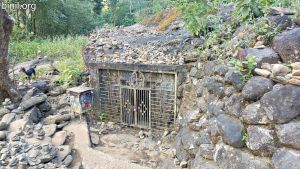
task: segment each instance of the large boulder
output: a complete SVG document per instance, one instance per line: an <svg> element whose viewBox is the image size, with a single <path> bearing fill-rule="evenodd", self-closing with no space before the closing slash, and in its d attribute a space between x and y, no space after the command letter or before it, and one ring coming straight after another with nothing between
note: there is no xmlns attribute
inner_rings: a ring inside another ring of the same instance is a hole
<svg viewBox="0 0 300 169"><path fill-rule="evenodd" d="M292 150L284 148L280 148L282 149L278 149L274 154L272 158L273 163L275 167L275 169L299 169L300 167L300 151Z"/></svg>
<svg viewBox="0 0 300 169"><path fill-rule="evenodd" d="M33 88L34 87L40 90L40 91L45 93L48 92L49 88L49 84L48 81L42 80L38 80L32 83Z"/></svg>
<svg viewBox="0 0 300 169"><path fill-rule="evenodd" d="M286 124L278 125L276 127L276 132L280 143L284 145L298 149L300 149L300 121L296 122L291 122Z"/></svg>
<svg viewBox="0 0 300 169"><path fill-rule="evenodd" d="M283 61L283 62L287 63L291 62L300 61L300 28L295 28L295 29L284 32L275 37L273 41L273 46L274 50L278 53Z"/></svg>
<svg viewBox="0 0 300 169"><path fill-rule="evenodd" d="M272 167L270 163L266 160L262 158L258 158L254 156L251 154L244 152L240 150L224 144L218 144L216 147L216 152L214 156L214 159L220 168L225 169L272 169Z"/></svg>
<svg viewBox="0 0 300 169"><path fill-rule="evenodd" d="M193 156L197 153L197 140L199 137L198 133L196 132L194 132L188 128L183 128L182 131L181 135L181 139L182 147L186 150L187 150L190 155Z"/></svg>
<svg viewBox="0 0 300 169"><path fill-rule="evenodd" d="M247 57L252 56L254 56L256 60L254 61L256 62L258 67L259 67L263 64L261 63L267 63L274 64L279 62L280 61L280 57L278 55L273 49L269 48L258 49L252 48L248 48L247 50L246 48Z"/></svg>
<svg viewBox="0 0 300 169"><path fill-rule="evenodd" d="M244 144L242 139L243 139L244 126L243 125L239 120L232 118L231 117L227 115L222 114L217 117L217 124L219 132L224 142L234 147L243 147Z"/></svg>
<svg viewBox="0 0 300 169"><path fill-rule="evenodd" d="M30 99L22 101L21 105L20 103L21 110L27 110L46 101L47 97L44 95L40 95L42 96L35 96L30 98Z"/></svg>
<svg viewBox="0 0 300 169"><path fill-rule="evenodd" d="M257 154L263 156L268 156L272 155L276 148L275 145L274 136L273 138L274 132L274 131L262 127L254 126L250 126L247 128L248 138L247 143L247 147L253 151Z"/></svg>
<svg viewBox="0 0 300 169"><path fill-rule="evenodd" d="M71 164L73 160L73 159L72 155L69 155L64 159L63 164L67 167L69 167Z"/></svg>
<svg viewBox="0 0 300 169"><path fill-rule="evenodd" d="M242 112L241 116L244 122L248 124L268 124L270 121L267 116L265 111L262 107L260 103L261 102L254 102L254 103L247 105L245 109Z"/></svg>
<svg viewBox="0 0 300 169"><path fill-rule="evenodd" d="M28 111L25 115L25 119L29 121L29 122L38 123L39 123L42 117L41 111L36 107L33 107L32 109Z"/></svg>
<svg viewBox="0 0 300 169"><path fill-rule="evenodd" d="M275 90L273 90L265 94L261 99L261 103L263 108L266 112L269 119L277 123L283 123L287 122L300 115L300 104L299 100L300 96L300 87L288 85L287 85Z"/></svg>
<svg viewBox="0 0 300 169"><path fill-rule="evenodd" d="M272 80L259 76L254 76L246 83L242 91L242 95L245 99L250 100L256 100L258 99L266 93L272 90L274 84Z"/></svg>

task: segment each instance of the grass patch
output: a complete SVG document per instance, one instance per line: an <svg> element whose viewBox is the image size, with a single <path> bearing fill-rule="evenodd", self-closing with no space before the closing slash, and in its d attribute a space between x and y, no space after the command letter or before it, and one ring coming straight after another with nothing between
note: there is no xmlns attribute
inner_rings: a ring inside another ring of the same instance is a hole
<svg viewBox="0 0 300 169"><path fill-rule="evenodd" d="M43 40L44 39L25 40L17 41L11 41L9 51L9 60L11 64L14 60L18 63L29 61L36 58L40 50L42 55L46 56L59 62L55 65L60 72L60 75L58 79L55 79L56 82L60 84L66 84L71 85L79 79L82 72L84 71L85 67L81 51L82 47L87 43L88 39L82 36L69 36L67 37L58 37L51 40L47 39ZM37 67L37 78L41 78L44 73L47 72L46 68L41 68ZM20 79L24 79L25 77L20 77Z"/></svg>
<svg viewBox="0 0 300 169"><path fill-rule="evenodd" d="M66 37L58 37L51 39L53 40L45 39L24 40L16 41L11 41L9 48L9 60L11 61L16 60L17 64L18 63L31 60L37 57L39 51L44 55L45 55L51 58L59 59L59 57L77 57L75 58L81 57L81 53L80 49L87 43L87 38L82 36L78 36L72 37L73 36L68 36Z"/></svg>

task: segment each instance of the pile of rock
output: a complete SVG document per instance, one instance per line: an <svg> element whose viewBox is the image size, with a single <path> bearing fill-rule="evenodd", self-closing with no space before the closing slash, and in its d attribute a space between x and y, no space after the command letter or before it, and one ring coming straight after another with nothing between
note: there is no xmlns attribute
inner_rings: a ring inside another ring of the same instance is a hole
<svg viewBox="0 0 300 169"><path fill-rule="evenodd" d="M284 84L289 84L296 85L300 86L300 62L296 62L285 66L287 65L281 64L270 64L266 63L262 64L261 68L257 68L255 69L255 73L261 76L272 79L273 80L276 82Z"/></svg>
<svg viewBox="0 0 300 169"><path fill-rule="evenodd" d="M182 27L176 25L177 30L168 30L163 32L155 31L155 27L147 27L138 24L124 28L103 28L92 33L90 37L90 40L84 51L85 59L87 63L95 61L113 63L128 63L132 64L136 63L153 64L182 64L191 60L197 60L198 52L189 52L198 47L201 42L199 39L195 38L186 30Z"/></svg>
<svg viewBox="0 0 300 169"><path fill-rule="evenodd" d="M41 81L38 81L32 84L34 87L27 91L19 105L12 103L11 99L7 99L2 103L3 107L0 110L0 167L11 168L67 168L71 164L73 159L72 154L72 148L68 145L68 133L62 129L69 123L69 122L73 116L72 114L50 115L56 112L57 106L54 111L48 100L48 96L43 92L48 92L48 84Z"/></svg>

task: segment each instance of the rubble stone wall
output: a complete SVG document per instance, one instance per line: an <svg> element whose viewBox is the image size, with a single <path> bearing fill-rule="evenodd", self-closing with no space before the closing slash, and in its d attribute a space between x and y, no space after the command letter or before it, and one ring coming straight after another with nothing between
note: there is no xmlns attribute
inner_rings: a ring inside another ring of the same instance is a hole
<svg viewBox="0 0 300 169"><path fill-rule="evenodd" d="M199 169L235 169L239 168L250 169L300 169L300 163L300 86L294 85L276 80L276 76L278 64L270 65L269 75L263 77L258 74L264 75L259 72L249 80L245 84L242 80L243 75L226 64L221 64L215 61L208 61L193 64L183 90L183 105L177 122L178 126L175 144L176 153L175 162L184 164L188 163L188 168ZM292 72L298 72L300 63L291 64Z"/></svg>

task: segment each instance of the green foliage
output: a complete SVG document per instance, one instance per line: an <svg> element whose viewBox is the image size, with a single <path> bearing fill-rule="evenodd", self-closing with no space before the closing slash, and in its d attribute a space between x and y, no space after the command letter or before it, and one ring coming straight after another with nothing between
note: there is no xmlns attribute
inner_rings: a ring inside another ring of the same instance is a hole
<svg viewBox="0 0 300 169"><path fill-rule="evenodd" d="M242 142L243 140L243 142L247 142L249 137L248 134L249 133L243 132Z"/></svg>
<svg viewBox="0 0 300 169"><path fill-rule="evenodd" d="M33 39L35 40L26 40L14 41L10 43L9 53L9 57L10 61L15 60L16 58L16 62L22 62L36 58L39 51L44 55L54 59L59 62L56 66L60 72L60 75L58 79L55 79L56 82L60 84L72 85L74 83L79 79L81 74L85 68L84 62L81 53L81 49L87 42L87 38L79 36L75 37L69 36L67 37L57 37L51 40ZM42 78L40 77L48 71L43 68L39 68L39 65L37 68L37 78ZM23 74L20 74L19 78L24 80Z"/></svg>
<svg viewBox="0 0 300 169"><path fill-rule="evenodd" d="M253 71L255 68L256 61L256 57L254 56L247 56L247 61L245 62L243 62L239 60L235 59L231 59L229 62L230 64L234 66L235 70L240 72L243 73L242 81L245 83L252 77L253 77Z"/></svg>
<svg viewBox="0 0 300 169"><path fill-rule="evenodd" d="M167 8L169 5L169 0L152 0L152 2L150 1L145 1L142 3L140 4L143 4L144 8L142 8L135 13L136 21L137 22L142 22L146 19L150 18L159 13L164 13L163 10Z"/></svg>
<svg viewBox="0 0 300 169"><path fill-rule="evenodd" d="M254 56L249 56L248 55L246 64L247 66L246 73L243 77L243 79L242 79L245 84L252 76L253 78L253 70L255 69L255 65L256 57Z"/></svg>
<svg viewBox="0 0 300 169"><path fill-rule="evenodd" d="M263 14L262 10L262 6L261 1L264 1L262 0L237 0L237 5L236 9L234 13L235 18L240 19L244 21L246 21L248 19L256 18L262 16Z"/></svg>
<svg viewBox="0 0 300 169"><path fill-rule="evenodd" d="M56 83L64 85L73 85L77 83L80 78L81 73L84 71L85 66L82 58L66 58L62 60L61 60L59 64L58 65L58 70L60 70L60 74L58 79L56 79Z"/></svg>
<svg viewBox="0 0 300 169"><path fill-rule="evenodd" d="M244 70L244 69L243 65L241 61L236 59L232 59L228 62L233 66L234 66L235 70L240 71L238 72L243 72Z"/></svg>
<svg viewBox="0 0 300 169"><path fill-rule="evenodd" d="M172 0L172 1L182 12L182 17L188 30L195 35L199 35L200 31L204 32L205 33L206 32L207 24L207 15L216 12L215 6L213 1L208 0Z"/></svg>
<svg viewBox="0 0 300 169"><path fill-rule="evenodd" d="M93 5L89 0L74 0L70 1L52 0L48 0L46 1L42 1L39 3L37 3L37 10L34 15L35 21L35 28L32 29L37 35L45 37L46 36L64 35L69 34L73 35L80 34L84 34L88 32L93 29L97 25L96 18L92 11Z"/></svg>
<svg viewBox="0 0 300 169"><path fill-rule="evenodd" d="M77 58L81 57L81 53L80 49L87 43L87 38L85 37L79 36L71 37L73 36L69 36L65 37L56 37L52 39L45 39L47 40L35 38L34 40L14 40L10 42L9 51L9 58L11 62L15 57L17 61L18 62L22 62L30 60L36 58L39 50L42 54L43 54L49 57L58 58L68 57L72 57L76 56L76 58Z"/></svg>
<svg viewBox="0 0 300 169"><path fill-rule="evenodd" d="M257 19L256 22L253 23L253 30L257 35L261 37L261 40L265 42L267 44L271 43L272 39L280 32L280 29L281 28L272 26L272 25L268 20L264 18L259 18L261 19Z"/></svg>
<svg viewBox="0 0 300 169"><path fill-rule="evenodd" d="M102 19L103 17L105 23L108 24L115 26L127 26L132 25L143 20L148 17L156 13L161 11L166 8L168 4L168 0L150 0L152 1L146 0L108 0L110 1L106 1L106 9L102 11Z"/></svg>
<svg viewBox="0 0 300 169"><path fill-rule="evenodd" d="M94 8L94 3L90 0L41 0L37 1L31 0L9 0L10 3L15 3L19 2L21 4L28 3L32 3L36 4L36 10L32 11L18 10L11 10L9 14L16 18L17 26L22 29L24 35L29 36L36 35L40 37L53 37L59 35L70 35L85 34L93 29L101 23L96 16L92 9Z"/></svg>
<svg viewBox="0 0 300 169"><path fill-rule="evenodd" d="M106 113L104 112L100 112L98 117L100 122L104 122L106 118Z"/></svg>

